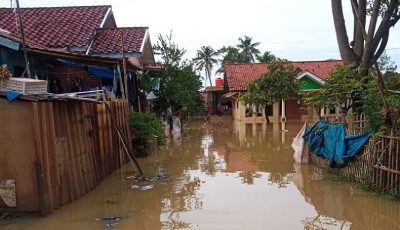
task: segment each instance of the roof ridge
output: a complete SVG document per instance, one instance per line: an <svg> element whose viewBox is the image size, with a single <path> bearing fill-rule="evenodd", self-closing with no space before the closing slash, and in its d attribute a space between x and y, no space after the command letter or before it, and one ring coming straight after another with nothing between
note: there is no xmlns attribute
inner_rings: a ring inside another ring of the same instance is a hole
<svg viewBox="0 0 400 230"><path fill-rule="evenodd" d="M19 8L22 10L27 9L53 9L70 8L79 8L96 7L113 7L110 5L85 5L83 6L59 6L53 7L49 6L43 7L23 7ZM0 10L14 10L14 8L6 7L0 7Z"/></svg>
<svg viewBox="0 0 400 230"><path fill-rule="evenodd" d="M340 62L343 60L337 59L330 59L326 60L318 60L302 61L288 61L288 63L309 63L326 62ZM227 65L268 65L268 63L226 63L228 64L224 64Z"/></svg>
<svg viewBox="0 0 400 230"><path fill-rule="evenodd" d="M99 28L95 29L98 31L111 30L117 30L132 29L149 29L149 27L147 26L136 26L132 27L123 27L107 28Z"/></svg>
<svg viewBox="0 0 400 230"><path fill-rule="evenodd" d="M289 61L289 63L297 63L312 62L334 62L343 61L339 59L328 59L326 60L318 60L302 61Z"/></svg>
<svg viewBox="0 0 400 230"><path fill-rule="evenodd" d="M227 63L224 65L267 65L267 63Z"/></svg>

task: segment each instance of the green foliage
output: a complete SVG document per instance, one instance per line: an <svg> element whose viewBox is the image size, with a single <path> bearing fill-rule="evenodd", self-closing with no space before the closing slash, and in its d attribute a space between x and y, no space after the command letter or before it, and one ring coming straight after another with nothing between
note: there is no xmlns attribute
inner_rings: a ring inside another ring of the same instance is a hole
<svg viewBox="0 0 400 230"><path fill-rule="evenodd" d="M180 49L178 45L178 44L172 41L172 30L169 35L167 35L165 39L161 34L159 34L157 43L153 46L154 54L159 55L161 56L164 65L172 65L174 66L179 65L182 60L183 55L186 53L186 49Z"/></svg>
<svg viewBox="0 0 400 230"><path fill-rule="evenodd" d="M258 56L257 55L257 60L263 63L270 63L276 61L277 61L277 57L274 55L269 51L265 51L262 55Z"/></svg>
<svg viewBox="0 0 400 230"><path fill-rule="evenodd" d="M144 138L147 139L152 138L156 138L160 141L162 141L165 137L163 127L159 118L153 113L152 113L133 112L129 114L129 123L131 131L132 132L134 137Z"/></svg>
<svg viewBox="0 0 400 230"><path fill-rule="evenodd" d="M384 79L387 89L394 90L399 90L400 88L400 74L393 71L389 71L385 73L383 79L384 77Z"/></svg>
<svg viewBox="0 0 400 230"><path fill-rule="evenodd" d="M260 50L256 48L259 44L260 46L260 42L258 42L252 43L252 37L250 37L246 35L244 35L244 38L238 38L239 42L240 42L237 46L242 54L246 57L247 63L249 63L254 62L255 58L256 57L260 54Z"/></svg>
<svg viewBox="0 0 400 230"><path fill-rule="evenodd" d="M156 99L155 104L155 109L157 113L161 114L166 111L169 106L174 110L184 107L186 107L188 112L192 114L200 114L203 110L204 106L202 101L200 97L200 91L202 84L199 76L195 72L192 65L188 64L185 64L181 66L168 66L163 70L163 74L164 78L162 79L161 84L160 96Z"/></svg>
<svg viewBox="0 0 400 230"><path fill-rule="evenodd" d="M271 105L276 102L282 99L294 97L298 97L299 87L298 83L295 79L295 71L294 67L284 60L279 60L279 61L270 63L268 67L269 70L260 78L250 82L248 86L248 91L239 98L246 103L258 105Z"/></svg>
<svg viewBox="0 0 400 230"><path fill-rule="evenodd" d="M246 63L248 62L247 58L244 54L240 52L239 48L231 46L225 46L221 48L218 51L219 54L222 55L222 59L220 60L221 64L221 66L217 71L217 73L224 73L224 65L227 64L231 64Z"/></svg>
<svg viewBox="0 0 400 230"><path fill-rule="evenodd" d="M359 102L359 99L363 90L365 79L362 79L358 74L356 70L346 66L339 66L330 73L330 77L320 89L311 93L306 92L302 94L303 102L307 105L318 107L332 108L339 105L343 105L342 110L345 114L352 106L354 109L355 103L349 104L347 99L351 99L356 102Z"/></svg>
<svg viewBox="0 0 400 230"><path fill-rule="evenodd" d="M383 132L385 127L385 115L383 112L383 101L382 97L377 96L378 94L377 82L376 80L372 80L368 83L366 91L363 97L363 107L364 112L368 119L368 124L373 133Z"/></svg>
<svg viewBox="0 0 400 230"><path fill-rule="evenodd" d="M160 89L158 98L154 102L154 111L159 115L166 115L167 108L171 107L173 111L179 108L186 107L189 113L198 114L202 112L204 107L200 95L200 91L202 84L199 76L196 74L192 63L182 62L182 57L185 52L185 49L179 49L177 44L172 41L172 35L170 34L166 39L160 35L156 46L154 47L156 54L161 55L163 61L162 65L164 67L160 74Z"/></svg>
<svg viewBox="0 0 400 230"><path fill-rule="evenodd" d="M380 70L385 73L388 72L395 72L397 68L397 66L394 61L392 61L390 56L387 55L386 51L384 51L380 57L377 62Z"/></svg>
<svg viewBox="0 0 400 230"><path fill-rule="evenodd" d="M208 78L210 82L210 86L212 86L211 76L211 72L214 65L218 63L218 61L215 57L219 54L212 47L208 46L202 46L200 50L197 51L197 56L193 60L196 65L196 70L200 71L204 69L206 74L206 78Z"/></svg>
<svg viewBox="0 0 400 230"><path fill-rule="evenodd" d="M149 75L145 74L140 74L138 77L139 82L140 86L140 88L144 90L144 91L148 93L152 91L159 83L159 78L151 78Z"/></svg>
<svg viewBox="0 0 400 230"><path fill-rule="evenodd" d="M358 74L357 70L346 66L341 66L330 72L330 77L322 87L317 91L302 93L302 99L305 104L310 106L330 108L340 105L342 106L342 112L346 114L351 107L354 112L364 113L367 117L370 130L374 133L384 133L387 128L387 120L384 105L384 99L390 107L393 108L394 115L395 129L394 131L399 132L400 120L399 121L400 97L398 94L389 94L385 98L379 93L377 79L370 76L362 77ZM399 78L395 73L388 72L385 78L387 82L391 81L391 86L396 85Z"/></svg>
<svg viewBox="0 0 400 230"><path fill-rule="evenodd" d="M385 99L388 105L391 109L391 112L394 119L393 120L394 123L392 127L387 126L387 120L383 99L378 90L377 81L375 80L371 80L368 85L366 92L363 98L364 113L365 113L368 119L369 126L373 132L378 133L378 132L383 133L388 128L394 128L393 130L396 134L400 134L400 120L399 116L400 108L400 95L393 93L389 92Z"/></svg>

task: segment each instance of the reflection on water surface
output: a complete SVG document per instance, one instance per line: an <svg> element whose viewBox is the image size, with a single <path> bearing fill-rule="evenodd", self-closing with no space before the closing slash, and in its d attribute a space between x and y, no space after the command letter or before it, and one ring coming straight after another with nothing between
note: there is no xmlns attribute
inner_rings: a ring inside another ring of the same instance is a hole
<svg viewBox="0 0 400 230"><path fill-rule="evenodd" d="M170 176L172 180L161 183L149 182L155 188L144 191L131 188L133 181L126 178L134 174L130 165L125 166L108 178L92 192L78 200L59 209L48 217L40 218L33 214L7 220L0 221L0 229L12 230L17 229L103 229L109 227L121 229L282 229L400 229L400 203L386 200L378 196L374 196L359 190L355 184L332 181L317 168L311 165L294 165L290 143L303 124L291 123L271 125L234 123L230 121L213 123L195 122L186 124L183 135L171 137L167 144L149 157L139 159L146 176L154 176L161 172ZM122 218L108 227L107 222L95 219L110 216Z"/></svg>

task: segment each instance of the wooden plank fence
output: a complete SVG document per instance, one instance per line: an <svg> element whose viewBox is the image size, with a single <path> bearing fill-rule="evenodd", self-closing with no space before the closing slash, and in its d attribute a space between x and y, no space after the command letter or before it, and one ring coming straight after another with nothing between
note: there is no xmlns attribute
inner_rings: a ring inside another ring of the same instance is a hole
<svg viewBox="0 0 400 230"><path fill-rule="evenodd" d="M123 150L120 140L112 126L111 115L105 108L105 104L98 104L90 102L76 101L30 101L32 116L25 116L24 119L31 117L32 121L22 121L32 124L33 139L25 142L34 142L28 146L36 146L29 158L32 166L29 165L25 168L20 168L16 165L7 165L7 168L0 169L0 175L4 175L18 182L26 181L26 183L33 183L24 178L19 178L20 174L28 175L30 170L36 173L33 184L37 182L37 186L31 186L29 190L23 189L20 183L16 184L17 203L32 203L27 210L22 206L17 206L16 211L39 211L43 215L50 213L64 204L72 201L82 196L92 190L106 177L127 162L128 158ZM112 116L127 140L131 139L128 121L128 104L126 100L107 102L112 112ZM0 158L7 159L14 159L13 153L0 153ZM27 102L16 101L11 106L15 109ZM18 200L19 197L27 200L28 196L32 201ZM22 122L11 118L8 122ZM37 194L37 197L29 197L30 194ZM128 148L133 149L129 140ZM24 146L29 144L20 143Z"/></svg>

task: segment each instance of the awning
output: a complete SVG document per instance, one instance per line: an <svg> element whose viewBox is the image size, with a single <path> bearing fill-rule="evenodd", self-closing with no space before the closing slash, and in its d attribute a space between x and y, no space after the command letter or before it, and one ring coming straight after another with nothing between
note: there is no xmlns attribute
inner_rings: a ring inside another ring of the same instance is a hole
<svg viewBox="0 0 400 230"><path fill-rule="evenodd" d="M229 92L227 93L222 95L221 98L228 98L232 97L237 94L239 93L237 92Z"/></svg>

